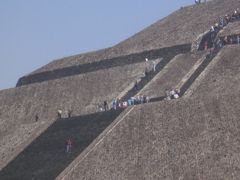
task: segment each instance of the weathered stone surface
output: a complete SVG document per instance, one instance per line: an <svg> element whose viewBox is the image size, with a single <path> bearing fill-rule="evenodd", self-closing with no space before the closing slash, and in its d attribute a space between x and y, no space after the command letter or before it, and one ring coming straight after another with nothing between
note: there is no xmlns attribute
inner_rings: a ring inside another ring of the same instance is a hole
<svg viewBox="0 0 240 180"><path fill-rule="evenodd" d="M27 86L0 91L0 143L0 168L2 168L7 162L13 158L28 144L53 122L56 120L56 113L57 109L67 110L69 109L73 110L73 115L80 115L98 111L97 106L98 102L102 104L104 100L110 101L116 97L132 83L142 75L146 67L145 63L140 63L113 68L102 71L98 71L76 76L67 77L60 80L56 80L39 83ZM35 123L35 115L39 114L39 121Z"/></svg>
<svg viewBox="0 0 240 180"><path fill-rule="evenodd" d="M55 179L55 177L71 163L73 159L81 153L102 131L120 114L122 109L114 111L106 112L102 112L63 119L59 119L56 121L43 132L12 161L5 167L1 170L0 174L1 180L12 179L23 179L46 180ZM66 153L66 147L65 143L70 137L73 142L73 145L71 149L71 153Z"/></svg>
<svg viewBox="0 0 240 180"><path fill-rule="evenodd" d="M31 74L27 76L20 78L17 84L17 86L28 85L26 84L36 83L57 79L80 74L84 74L90 72L107 69L115 67L122 66L139 63L141 62L145 62L145 58L153 59L162 58L164 59L175 56L176 54L189 52L190 50L190 44L183 44L185 45L180 45L167 48L157 49L149 51L145 51L140 53L133 54L125 56L121 56L116 58L90 63L80 65L76 66L72 66L60 69L58 69L51 71L47 71L39 73Z"/></svg>
<svg viewBox="0 0 240 180"><path fill-rule="evenodd" d="M180 88L184 82L189 77L186 77L189 72L193 69L194 72L194 65L199 63L198 62L198 61L202 61L206 56L206 52L199 52L195 53L188 53L179 55L174 58L149 84L149 85L144 88L141 92L143 94L151 97L152 98L163 96L165 96L165 90L167 89L168 91L172 89L173 88Z"/></svg>
<svg viewBox="0 0 240 180"><path fill-rule="evenodd" d="M185 98L175 101L156 103L130 108L113 122L101 136L65 170L59 178L64 177L68 179L191 179L239 179L240 175L239 154L239 96L239 50L239 46L230 46L224 48L211 62L186 94ZM0 91L0 168L4 167L29 145L56 120L56 112L57 108L73 110L73 115L87 114L96 111L96 103L101 103L105 100L110 100L123 92L143 73L146 67L144 63L132 63L131 65L115 66L108 69L84 72L84 74L75 74L53 79L43 82L7 90ZM95 52L70 57L55 61L34 72L33 74L61 69L103 60L122 57L131 57L132 53L143 53L142 59L149 50L189 43L193 41L199 34L206 31L218 17L231 12L240 4L240 0L215 0L201 5L182 8L174 13L125 41L113 47ZM35 175L42 174L46 171L51 172L49 167L55 164L47 164L38 172L34 172ZM154 86L148 90L158 94L158 89ZM178 72L171 77L175 84ZM40 116L38 122L34 122L36 113ZM163 79L162 84L168 84L169 79ZM183 72L190 67L184 65ZM56 150L59 146L54 146L52 150ZM176 56L170 52L165 52L170 54ZM32 160L37 163L37 159Z"/></svg>
<svg viewBox="0 0 240 180"><path fill-rule="evenodd" d="M116 126L92 149L86 157L82 157L76 160L75 165L73 169L66 169L64 179L86 179L90 180L99 179L161 179L182 179L186 180L199 179L207 179L211 180L222 179L238 179L240 175L240 164L238 160L240 156L239 152L240 144L238 140L239 135L239 108L240 110L239 98L232 95L228 96L190 100L188 99L149 104L142 106L138 106Z"/></svg>
<svg viewBox="0 0 240 180"><path fill-rule="evenodd" d="M238 57L240 46L228 46L222 49L196 81L187 93L186 98L182 98L174 101L164 101L160 103L148 104L140 107L136 107L123 119L119 120L118 124L111 127L107 136L105 136L90 149L84 153L86 156L79 156L72 165L63 172L59 179L99 179L208 179L238 179L240 175L239 152L240 144L238 140L239 132L239 111L240 107L239 100L239 68L240 66ZM187 97L191 95L192 98Z"/></svg>
<svg viewBox="0 0 240 180"><path fill-rule="evenodd" d="M236 22L229 23L226 27L219 32L219 36L222 37L229 36L233 35L240 34L240 21L236 21Z"/></svg>
<svg viewBox="0 0 240 180"><path fill-rule="evenodd" d="M219 53L212 61L206 69L201 75L194 83L192 87L190 88L186 94L187 96L198 97L198 98L216 96L220 96L223 94L232 94L233 92L238 93L240 90L240 76L239 72L240 64L239 57L240 47L237 45L230 45L232 46L227 46L222 49Z"/></svg>

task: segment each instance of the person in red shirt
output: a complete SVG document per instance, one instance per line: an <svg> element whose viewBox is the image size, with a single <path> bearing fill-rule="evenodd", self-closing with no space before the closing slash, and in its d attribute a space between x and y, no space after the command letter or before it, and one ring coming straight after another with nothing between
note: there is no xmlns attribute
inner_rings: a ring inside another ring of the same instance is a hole
<svg viewBox="0 0 240 180"><path fill-rule="evenodd" d="M71 153L72 149L72 147L73 143L71 139L69 138L66 142L66 153Z"/></svg>

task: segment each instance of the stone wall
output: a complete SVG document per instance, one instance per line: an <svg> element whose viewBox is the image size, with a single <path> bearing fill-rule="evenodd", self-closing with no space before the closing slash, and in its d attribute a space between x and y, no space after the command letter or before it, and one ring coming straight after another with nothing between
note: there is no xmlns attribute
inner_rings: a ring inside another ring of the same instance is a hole
<svg viewBox="0 0 240 180"><path fill-rule="evenodd" d="M114 67L123 66L129 64L133 64L141 62L144 62L146 57L151 60L151 59L164 58L164 59L169 57L170 56L175 56L176 54L188 52L190 51L190 44L184 44L186 45L181 45L172 47L159 49L155 50L140 52L142 53L133 54L125 56L121 56L116 58L90 63L82 64L82 65L66 67L61 69L57 69L52 71L47 71L39 73L33 74L20 78L17 84L17 86L27 85L28 84L46 81L50 80L57 79L69 76L77 75L78 74L82 74L99 70L102 70Z"/></svg>
<svg viewBox="0 0 240 180"><path fill-rule="evenodd" d="M229 45L224 47L212 61L206 69L197 79L194 83L192 87L186 92L186 96L196 97L200 98L205 97L219 95L217 96L221 96L221 94L232 94L232 92L239 92L240 90L240 83L239 85L240 77L239 71L240 63L239 58L240 46L238 45Z"/></svg>
<svg viewBox="0 0 240 180"><path fill-rule="evenodd" d="M116 179L120 180L131 179L182 179L186 180L195 179L207 179L211 180L222 179L231 179L237 180L240 175L239 151L240 145L239 140L239 128L240 124L239 119L240 99L234 95L228 96L188 100L177 100L143 105L135 107L128 115L116 125L108 130L108 135L103 137L99 142L95 142L95 146L84 153L84 156L79 156L70 167L66 169L58 179L82 179L95 180Z"/></svg>
<svg viewBox="0 0 240 180"><path fill-rule="evenodd" d="M202 61L205 57L206 56L206 52L202 51L204 52L191 53L181 54L177 56L169 63L167 65L149 84L149 85L142 90L141 93L148 96L152 98L161 97L166 95L165 91L177 88L180 89L180 87L183 83L187 77L184 77L193 69L194 69L196 64L199 64L198 61Z"/></svg>
<svg viewBox="0 0 240 180"><path fill-rule="evenodd" d="M233 35L240 34L240 21L238 21L230 23L219 32L218 36L222 37L229 36Z"/></svg>
<svg viewBox="0 0 240 180"><path fill-rule="evenodd" d="M43 82L11 89L0 91L0 139L1 143L0 148L0 168L2 167L25 147L45 129L56 120L56 112L58 108L64 110L64 117L65 115L65 110L69 109L73 110L73 115L80 115L98 111L97 104L103 104L104 99L110 103L111 100L116 97L144 73L146 67L145 63L137 63L129 65L116 67L110 69L97 71L50 81ZM35 115L38 114L39 118L38 122L35 121Z"/></svg>

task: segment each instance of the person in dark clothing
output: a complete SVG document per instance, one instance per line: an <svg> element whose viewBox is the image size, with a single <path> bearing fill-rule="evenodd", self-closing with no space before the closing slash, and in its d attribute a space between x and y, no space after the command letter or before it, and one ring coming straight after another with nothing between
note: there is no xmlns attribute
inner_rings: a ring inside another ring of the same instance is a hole
<svg viewBox="0 0 240 180"><path fill-rule="evenodd" d="M66 153L71 153L72 149L73 142L71 138L69 138L68 140L67 138L66 145Z"/></svg>
<svg viewBox="0 0 240 180"><path fill-rule="evenodd" d="M207 50L208 48L208 42L206 40L204 44L204 49Z"/></svg>
<svg viewBox="0 0 240 180"><path fill-rule="evenodd" d="M138 88L138 82L136 80L134 87L134 88L137 92Z"/></svg>
<svg viewBox="0 0 240 180"><path fill-rule="evenodd" d="M115 111L117 108L117 100L115 98L112 103L112 106Z"/></svg>
<svg viewBox="0 0 240 180"><path fill-rule="evenodd" d="M35 121L37 122L39 119L39 117L37 113L35 116Z"/></svg>
<svg viewBox="0 0 240 180"><path fill-rule="evenodd" d="M224 17L226 24L224 25L227 25L230 21L230 17L227 13Z"/></svg>
<svg viewBox="0 0 240 180"><path fill-rule="evenodd" d="M223 28L225 25L224 19L225 18L221 17L219 19L219 24L220 28Z"/></svg>
<svg viewBox="0 0 240 180"><path fill-rule="evenodd" d="M108 109L108 105L107 101L104 101L104 110L107 111Z"/></svg>
<svg viewBox="0 0 240 180"><path fill-rule="evenodd" d="M228 37L226 36L225 36L223 41L225 46L226 45L229 43Z"/></svg>
<svg viewBox="0 0 240 180"><path fill-rule="evenodd" d="M144 73L146 78L148 79L149 72L147 68L146 68Z"/></svg>
<svg viewBox="0 0 240 180"><path fill-rule="evenodd" d="M237 15L237 19L240 19L240 12L239 8L236 9Z"/></svg>
<svg viewBox="0 0 240 180"><path fill-rule="evenodd" d="M68 117L69 119L72 115L72 110L68 110L67 115L68 113Z"/></svg>

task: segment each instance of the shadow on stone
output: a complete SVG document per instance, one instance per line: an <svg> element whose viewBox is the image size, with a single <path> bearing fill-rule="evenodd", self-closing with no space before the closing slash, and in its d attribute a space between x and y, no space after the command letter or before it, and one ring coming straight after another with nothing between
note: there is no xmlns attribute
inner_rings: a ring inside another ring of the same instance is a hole
<svg viewBox="0 0 240 180"><path fill-rule="evenodd" d="M32 179L36 180L40 180L55 179L77 156L117 117L123 110L120 110L104 112L69 118L67 119L58 119L44 132L37 138L22 152L0 172L0 179L3 180L9 179L13 180L17 180L21 179L28 180ZM65 143L68 138L71 138L73 141L72 153L65 153Z"/></svg>
<svg viewBox="0 0 240 180"><path fill-rule="evenodd" d="M191 49L191 44L182 44L184 45L179 45L171 47L163 48L154 50L146 51L139 53L122 56L110 59L103 60L98 62L89 63L76 66L72 66L60 69L58 69L51 71L47 71L30 75L22 77L19 79L16 86L21 86L29 84L52 80L62 78L69 76L77 75L92 72L99 70L102 70L119 66L123 66L129 64L133 64L137 63L144 62L146 57L150 58L151 59L155 59L161 57L165 58L169 56L170 55L175 55L181 53L189 52Z"/></svg>

